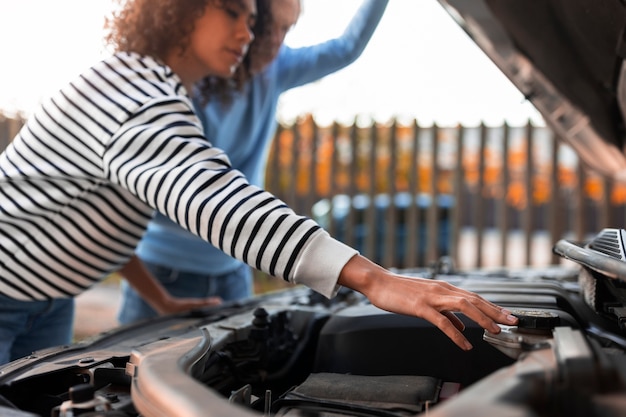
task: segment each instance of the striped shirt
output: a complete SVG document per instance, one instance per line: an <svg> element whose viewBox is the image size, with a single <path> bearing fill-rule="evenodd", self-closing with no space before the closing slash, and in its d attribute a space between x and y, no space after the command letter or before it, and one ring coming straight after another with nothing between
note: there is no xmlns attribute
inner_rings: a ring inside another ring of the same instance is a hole
<svg viewBox="0 0 626 417"><path fill-rule="evenodd" d="M128 53L118 53L94 66L42 104L0 156L0 294L20 300L41 300L75 296L127 262L155 209L220 249L256 268L294 283L302 283L329 297L335 293L337 279L342 268L356 251L333 239L312 220L298 215L269 193L249 184L241 173L231 168L228 158L221 150L210 146L179 78L167 67L150 58Z"/></svg>

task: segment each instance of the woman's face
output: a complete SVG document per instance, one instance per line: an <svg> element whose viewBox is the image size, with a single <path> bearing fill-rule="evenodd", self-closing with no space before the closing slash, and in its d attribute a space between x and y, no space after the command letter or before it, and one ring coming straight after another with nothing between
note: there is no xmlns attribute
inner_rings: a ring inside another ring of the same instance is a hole
<svg viewBox="0 0 626 417"><path fill-rule="evenodd" d="M257 40L250 52L252 61L251 60L253 73L259 72L266 66L276 58L288 32L296 23L300 14L300 0L272 0L270 4L270 12L272 17L270 26L267 34Z"/></svg>
<svg viewBox="0 0 626 417"><path fill-rule="evenodd" d="M209 2L202 17L195 22L195 28L191 35L189 45L182 56L172 56L168 63L183 79L183 83L194 83L205 76L212 75L226 78L231 77L247 52L248 47L254 37L251 30L256 18L256 0L218 0Z"/></svg>

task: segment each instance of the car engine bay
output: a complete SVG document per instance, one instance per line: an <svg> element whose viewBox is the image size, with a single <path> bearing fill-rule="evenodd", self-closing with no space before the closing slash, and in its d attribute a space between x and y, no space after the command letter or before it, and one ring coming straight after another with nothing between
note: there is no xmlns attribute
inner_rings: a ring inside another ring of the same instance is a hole
<svg viewBox="0 0 626 417"><path fill-rule="evenodd" d="M522 416L626 416L626 391L625 284L624 229L605 229L591 242L583 246L559 240L553 251L574 262L569 266L464 272L432 269L401 271L412 276L444 280L477 293L509 309L520 318L519 326L502 326L500 334L490 334L460 314L466 328L464 333L475 348L467 353L458 348L438 329L423 319L389 313L373 306L361 295L345 288L331 301L301 286L193 313L167 316L113 330L78 344L42 351L0 367L0 414L20 417L77 415L123 417L149 416L409 416L427 414L431 416L509 415Z"/></svg>

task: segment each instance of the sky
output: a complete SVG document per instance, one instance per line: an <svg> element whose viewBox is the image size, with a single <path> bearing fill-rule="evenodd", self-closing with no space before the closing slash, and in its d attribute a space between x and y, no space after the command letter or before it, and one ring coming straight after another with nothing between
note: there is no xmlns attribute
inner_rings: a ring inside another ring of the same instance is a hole
<svg viewBox="0 0 626 417"><path fill-rule="evenodd" d="M521 125L530 119L541 124L541 118L533 107L469 38L435 0L391 0L373 37L361 57L352 65L317 82L283 93L279 106L278 119L289 123L302 114L312 113L321 125L336 121L350 124L356 117L386 122L393 117L403 120L417 119L421 124L453 125L457 123L476 126L481 121L495 126L506 121L513 125ZM51 93L95 62L108 54L102 43L104 16L111 7L111 0L0 0L0 37L2 56L0 68L0 109L9 114L18 111L29 114L41 98ZM321 42L340 35L362 0L303 0L303 13L298 23L287 36L286 43L294 47Z"/></svg>

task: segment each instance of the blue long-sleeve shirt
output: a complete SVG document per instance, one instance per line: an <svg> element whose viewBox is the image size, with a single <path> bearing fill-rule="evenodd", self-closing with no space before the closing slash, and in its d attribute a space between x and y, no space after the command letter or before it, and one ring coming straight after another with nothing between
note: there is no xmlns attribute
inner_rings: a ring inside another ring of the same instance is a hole
<svg viewBox="0 0 626 417"><path fill-rule="evenodd" d="M263 182L268 146L275 132L277 106L281 94L288 90L314 81L343 68L355 61L362 53L374 32L387 6L388 0L365 0L341 36L313 46L294 48L283 45L276 59L249 81L241 92L236 92L230 104L224 105L218 101L212 102L199 111L207 139L215 146L224 150L230 159L232 166L245 174L250 183L261 186ZM241 263L181 228L166 217L156 213L137 249L137 255L143 260L187 271L220 274L235 270Z"/></svg>

